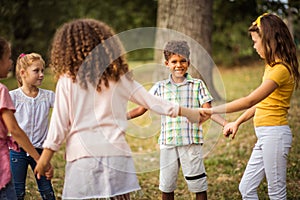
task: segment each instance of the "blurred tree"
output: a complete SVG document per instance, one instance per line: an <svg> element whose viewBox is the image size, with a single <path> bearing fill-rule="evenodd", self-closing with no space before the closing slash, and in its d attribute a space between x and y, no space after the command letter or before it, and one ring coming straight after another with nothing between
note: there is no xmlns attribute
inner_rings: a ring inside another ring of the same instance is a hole
<svg viewBox="0 0 300 200"><path fill-rule="evenodd" d="M46 60L47 54L51 40L56 29L63 23L72 19L86 17L99 19L105 22L114 28L117 33L135 28L144 27L155 27L158 21L157 27L164 27L160 22L164 21L170 24L174 23L170 19L174 19L178 25L173 30L178 30L189 24L189 28L183 28L190 33L179 31L198 41L214 59L217 64L226 64L224 65L240 64L241 60L256 55L253 50L252 45L247 33L247 28L258 15L264 12L274 12L287 19L289 23L290 28L294 35L295 40L299 49L300 37L300 17L299 13L300 1L296 0L283 1L275 0L223 0L205 1L201 0L197 1L163 0L159 1L155 0L143 1L145 0L134 0L130 1L126 0L103 1L87 0L49 0L45 1L37 0L0 0L0 35L11 41L13 52L12 56L14 60L22 52L30 52L35 51L41 53ZM129 55L129 59L153 59L153 52L146 49ZM157 20L157 14L158 4L166 5L160 7L161 16L166 18L164 20ZM203 12L210 12L213 4L213 23L210 17L204 17ZM211 31L211 27L213 31L204 38L205 33L201 31ZM165 10L170 14L170 18L167 18L167 13L161 13ZM197 35L201 35L202 41L197 39ZM171 2L175 2L170 7L166 6ZM192 16L193 10L198 10ZM199 26L194 26L194 24L202 24ZM206 30L202 27L210 27ZM193 29L196 27L200 27L200 29ZM209 26L203 22L209 23ZM211 45L206 46L206 43Z"/></svg>
<svg viewBox="0 0 300 200"><path fill-rule="evenodd" d="M168 29L166 33L159 31L156 36L156 47L160 47L162 50L165 43L170 40L187 40L191 49L191 62L192 66L189 70L193 77L205 80L209 90L216 100L221 99L221 98L214 86L212 73L214 65L210 56L212 51L211 41L213 20L212 19L212 8L213 2L210 0L158 0L158 11L157 26L160 28L164 28ZM162 53L158 51L155 54L155 60L161 63ZM157 75L158 79L163 79L166 75L159 69ZM200 45L205 49L198 49ZM173 32L178 31L179 33Z"/></svg>

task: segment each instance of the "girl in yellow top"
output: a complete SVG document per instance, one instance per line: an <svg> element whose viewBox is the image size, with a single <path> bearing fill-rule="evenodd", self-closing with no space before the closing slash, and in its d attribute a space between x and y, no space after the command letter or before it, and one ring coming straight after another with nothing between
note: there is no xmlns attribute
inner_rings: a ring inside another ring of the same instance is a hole
<svg viewBox="0 0 300 200"><path fill-rule="evenodd" d="M258 139L251 156L239 186L240 191L243 199L258 199L257 189L262 179L266 176L268 184L268 194L271 199L286 199L286 179L287 157L292 141L292 134L287 120L288 110L290 106L290 101L294 88L298 88L299 78L298 62L296 55L296 48L291 35L285 23L277 16L273 14L263 14L248 28L254 43L254 48L260 56L266 63L262 84L249 95L226 104L214 107L210 109L202 109L202 115L218 113L228 113L248 109L234 122L228 123L224 128L224 135L228 136L232 133L232 138L234 138L240 124L254 117L254 123L256 135Z"/></svg>

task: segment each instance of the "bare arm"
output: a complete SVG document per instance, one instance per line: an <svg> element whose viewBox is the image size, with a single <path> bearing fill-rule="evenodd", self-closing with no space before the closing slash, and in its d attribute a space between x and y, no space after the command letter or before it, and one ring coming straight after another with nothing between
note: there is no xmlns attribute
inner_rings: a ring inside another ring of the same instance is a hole
<svg viewBox="0 0 300 200"><path fill-rule="evenodd" d="M232 134L232 139L234 139L239 127L242 123L247 121L253 117L255 113L256 108L253 106L242 114L236 121L232 122L231 122L227 124L226 125L223 130L223 134L227 137L231 134Z"/></svg>
<svg viewBox="0 0 300 200"><path fill-rule="evenodd" d="M259 102L261 101L271 94L278 86L273 80L265 80L262 84L251 93L248 96L240 98L231 102L221 105L214 107L210 110L203 111L207 114L220 113L230 113L239 111L250 108L255 105Z"/></svg>
<svg viewBox="0 0 300 200"><path fill-rule="evenodd" d="M223 127L227 124L227 122L221 115L217 114L212 114L210 117L211 119ZM211 108L211 103L206 103L202 105L202 108ZM201 121L205 121L207 117L208 119L209 117L209 115L205 115L207 116L202 116L202 117Z"/></svg>
<svg viewBox="0 0 300 200"><path fill-rule="evenodd" d="M133 109L128 112L127 113L127 120L132 119L133 119L142 115L147 111L147 109L141 106L138 107Z"/></svg>
<svg viewBox="0 0 300 200"><path fill-rule="evenodd" d="M253 117L255 113L256 107L254 106L250 108L243 113L235 122L239 125L247 121Z"/></svg>
<svg viewBox="0 0 300 200"><path fill-rule="evenodd" d="M14 114L11 110L7 109L3 109L1 112L3 120L8 130L12 135L14 139L27 153L29 153L32 158L37 162L40 156L30 141L27 136L24 132L19 126L15 118Z"/></svg>

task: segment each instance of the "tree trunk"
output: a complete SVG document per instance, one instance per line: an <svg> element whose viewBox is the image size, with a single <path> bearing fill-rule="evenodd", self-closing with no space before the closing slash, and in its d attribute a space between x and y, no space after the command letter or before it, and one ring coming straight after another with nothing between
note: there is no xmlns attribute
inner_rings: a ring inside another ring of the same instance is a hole
<svg viewBox="0 0 300 200"><path fill-rule="evenodd" d="M161 51L155 51L155 60L158 64L163 62L162 51L166 43L170 40L186 40L190 46L191 52L191 65L188 72L195 78L201 78L207 83L208 88L215 100L220 100L221 98L217 91L215 89L213 82L213 71L214 63L210 55L212 51L211 40L213 24L212 15L212 8L213 0L158 0L157 30L155 47ZM166 78L167 70L159 69L157 71L156 78L162 80L160 79Z"/></svg>

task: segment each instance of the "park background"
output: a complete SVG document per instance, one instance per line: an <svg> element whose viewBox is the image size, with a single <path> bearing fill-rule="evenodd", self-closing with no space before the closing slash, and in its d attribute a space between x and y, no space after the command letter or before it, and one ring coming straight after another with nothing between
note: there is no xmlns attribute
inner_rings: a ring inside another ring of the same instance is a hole
<svg viewBox="0 0 300 200"><path fill-rule="evenodd" d="M214 74L215 70L211 73L212 78L221 79L222 85L225 89L220 98L227 101L246 95L259 85L262 77L264 63L258 57L252 47L252 42L247 32L249 25L261 14L265 12L274 12L284 19L288 24L299 50L300 28L299 0L282 1L262 0L185 0L150 0L146 1L140 0L110 0L106 1L102 0L50 0L46 1L36 0L0 0L0 35L11 41L13 53L12 57L14 61L20 53L38 52L48 61L49 49L51 41L56 29L63 23L76 18L93 18L102 20L111 26L117 33L141 27L162 27L172 29L187 34L197 30L208 29L204 34L189 35L207 49L217 67L218 77ZM207 170L209 187L208 192L208 199L241 199L238 189L238 184L242 175L256 139L253 129L253 125L250 121L242 125L235 140L222 137L220 131L215 133L214 144L205 158L205 165ZM298 89L293 96L289 116L290 123L293 133L293 143L289 159L287 178L288 199L300 199L300 160L300 147L299 143L300 123L300 94ZM129 65L135 72L134 76L143 79L148 73L148 63L152 63L156 58L154 50L145 48L128 54ZM159 169L138 173L143 195L135 195L132 199L158 199L160 195L158 188L158 181ZM156 140L158 135L150 133L151 137L133 137L130 133L127 138L133 152L145 153L157 150ZM58 199L60 199L63 185L64 169L64 146L55 156L52 163L55 168L55 175L53 181L54 188ZM177 20L172 20L172 24L168 24L172 16L178 19L186 17L188 9L192 15L193 8L199 8L192 16L204 20L209 19L209 23L200 24L192 21L192 25L187 23L192 31L186 32L184 25L174 24ZM193 199L193 195L188 192L185 181L180 174L178 182L178 188L175 192L177 199ZM27 180L26 199L40 199L32 174L29 169L29 179ZM47 68L44 82L42 87L48 89L55 90L55 83L51 71ZM259 195L261 199L267 199L267 185L265 179L259 189ZM1 81L11 89L17 88L17 84L13 76ZM240 113L225 115L229 121L235 119ZM141 126L149 119L139 118L135 123ZM216 92L220 93L217 88L219 83L215 83ZM161 11L168 14L163 17ZM145 159L145 163L154 161ZM186 12L180 14L180 9ZM200 13L205 13L204 17Z"/></svg>

